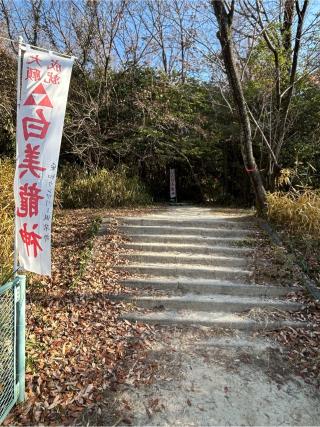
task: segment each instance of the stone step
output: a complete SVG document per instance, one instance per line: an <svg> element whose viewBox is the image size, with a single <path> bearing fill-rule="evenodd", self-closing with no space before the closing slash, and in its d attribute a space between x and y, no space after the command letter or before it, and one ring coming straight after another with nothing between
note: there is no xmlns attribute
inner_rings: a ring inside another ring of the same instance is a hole
<svg viewBox="0 0 320 427"><path fill-rule="evenodd" d="M256 308L267 310L295 311L301 309L302 305L298 303L285 300L280 300L257 297L245 297L225 295L200 295L189 293L181 296L177 295L162 295L116 295L110 296L110 299L116 300L120 300L136 304L137 306L150 309L175 310L191 310L195 311L235 313L246 311Z"/></svg>
<svg viewBox="0 0 320 427"><path fill-rule="evenodd" d="M237 334L226 336L219 337L219 336L203 340L204 341L196 341L186 345L188 347L202 349L213 349L213 350L221 348L222 349L247 349L252 350L256 352L263 352L269 349L280 349L281 347L279 344L266 338L262 339L257 338L254 333L252 337L246 332L240 333L239 331Z"/></svg>
<svg viewBox="0 0 320 427"><path fill-rule="evenodd" d="M247 248L254 244L254 239L249 237L245 238L241 237L209 237L203 236L185 235L147 234L136 234L129 236L125 235L135 242L154 243L186 243L207 245L212 246L214 245L239 248L243 247Z"/></svg>
<svg viewBox="0 0 320 427"><path fill-rule="evenodd" d="M222 218L216 219L186 219L180 218L175 219L169 218L149 218L133 217L129 218L127 217L123 217L118 220L124 225L133 225L142 227L149 226L181 227L223 228L232 229L253 229L255 225L253 217L250 221L245 221L241 218L237 219Z"/></svg>
<svg viewBox="0 0 320 427"><path fill-rule="evenodd" d="M132 274L146 274L154 276L175 276L180 278L185 277L190 277L198 279L208 279L235 280L239 281L249 279L252 274L250 271L241 268L223 267L211 267L198 265L174 264L163 265L159 264L143 264L135 263L137 264L121 265L115 266L114 268L119 270L126 271Z"/></svg>
<svg viewBox="0 0 320 427"><path fill-rule="evenodd" d="M201 279L160 277L156 278L143 278L127 279L121 283L129 287L143 289L159 290L184 293L193 292L197 294L220 294L227 295L273 297L284 296L293 291L299 290L301 288L293 288L277 286L236 283L219 280L209 280Z"/></svg>
<svg viewBox="0 0 320 427"><path fill-rule="evenodd" d="M120 231L130 236L134 236L136 234L147 234L151 235L155 234L172 235L192 235L196 237L204 236L207 237L220 237L245 238L254 235L254 231L249 229L239 229L217 228L191 227L176 227L172 226L168 227L164 226L145 226L126 225L118 227Z"/></svg>
<svg viewBox="0 0 320 427"><path fill-rule="evenodd" d="M211 255L191 254L187 254L171 252L167 252L163 253L159 252L135 252L133 253L127 253L121 254L120 258L126 259L134 263L159 264L182 264L197 265L220 266L242 267L248 265L248 258L243 257Z"/></svg>
<svg viewBox="0 0 320 427"><path fill-rule="evenodd" d="M309 328L313 327L307 322L303 322L280 320L255 320L236 314L220 312L178 311L166 311L162 312L158 311L151 313L127 313L123 318L130 321L135 322L169 325L204 326L226 329L230 329L250 331L263 330L273 330L286 327L299 328Z"/></svg>
<svg viewBox="0 0 320 427"><path fill-rule="evenodd" d="M239 256L244 256L253 252L253 248L247 247L237 247L217 246L212 246L205 244L177 243L159 243L147 242L143 243L135 242L127 242L123 244L123 248L130 249L147 252L147 251L154 252L170 252L189 253L193 254L214 255Z"/></svg>

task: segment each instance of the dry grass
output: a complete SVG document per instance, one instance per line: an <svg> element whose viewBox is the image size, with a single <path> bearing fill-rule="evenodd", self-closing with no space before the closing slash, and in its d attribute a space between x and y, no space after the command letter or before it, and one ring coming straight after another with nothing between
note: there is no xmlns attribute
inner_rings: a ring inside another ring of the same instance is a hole
<svg viewBox="0 0 320 427"><path fill-rule="evenodd" d="M144 186L137 177L128 177L124 169L120 169L112 171L104 169L94 172L87 172L81 169L74 167L66 167L62 169L61 178L62 206L66 208L78 209L83 208L107 208L142 205L150 204L151 199Z"/></svg>
<svg viewBox="0 0 320 427"><path fill-rule="evenodd" d="M303 235L308 234L313 236L313 238L320 237L320 192L316 190L306 190L303 192L292 191L287 193L277 192L268 194L268 214L270 219L275 222L285 225L290 231L296 235Z"/></svg>
<svg viewBox="0 0 320 427"><path fill-rule="evenodd" d="M13 240L14 218L14 205L13 190L14 168L14 164L12 160L6 159L0 159L0 168L1 172L0 181L0 283L13 271Z"/></svg>

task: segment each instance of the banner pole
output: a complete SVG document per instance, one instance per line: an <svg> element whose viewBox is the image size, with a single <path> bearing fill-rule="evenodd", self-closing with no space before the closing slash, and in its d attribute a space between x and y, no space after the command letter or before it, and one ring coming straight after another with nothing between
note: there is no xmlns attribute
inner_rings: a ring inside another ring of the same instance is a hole
<svg viewBox="0 0 320 427"><path fill-rule="evenodd" d="M22 49L21 49L23 41L23 37L19 35L18 42L18 51L17 72L17 101L16 122L17 120L16 129L17 129L18 122L19 116L20 105L21 91L21 53ZM17 242L17 240L16 225L14 223L14 271L15 275L17 274L18 266ZM17 146L18 148L17 139L17 133L16 136L16 162L18 157ZM15 221L15 216L14 219Z"/></svg>
<svg viewBox="0 0 320 427"><path fill-rule="evenodd" d="M16 362L17 366L16 366L18 389L18 394L17 403L22 403L25 399L25 367L26 363L25 358L25 320L26 298L26 276L17 276L19 283L19 295L17 315L16 328L17 339Z"/></svg>

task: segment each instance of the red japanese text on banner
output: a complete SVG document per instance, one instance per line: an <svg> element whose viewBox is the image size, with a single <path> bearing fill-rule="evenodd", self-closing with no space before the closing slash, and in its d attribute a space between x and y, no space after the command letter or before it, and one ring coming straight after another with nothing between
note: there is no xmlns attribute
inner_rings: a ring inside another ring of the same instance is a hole
<svg viewBox="0 0 320 427"><path fill-rule="evenodd" d="M15 216L16 248L19 266L25 270L45 275L51 275L51 226L55 185L64 120L69 86L73 62L73 58L65 58L52 53L32 49L27 47L23 56L21 79L21 95L17 118L17 160L14 186L15 206Z"/></svg>

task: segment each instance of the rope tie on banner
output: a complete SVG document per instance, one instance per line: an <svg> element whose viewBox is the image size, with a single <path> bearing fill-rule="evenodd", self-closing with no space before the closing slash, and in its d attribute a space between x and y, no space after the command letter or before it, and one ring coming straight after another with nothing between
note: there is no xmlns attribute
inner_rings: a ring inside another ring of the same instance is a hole
<svg viewBox="0 0 320 427"><path fill-rule="evenodd" d="M252 173L257 171L257 168L256 167L252 168L246 168L245 166L245 171L248 173Z"/></svg>

